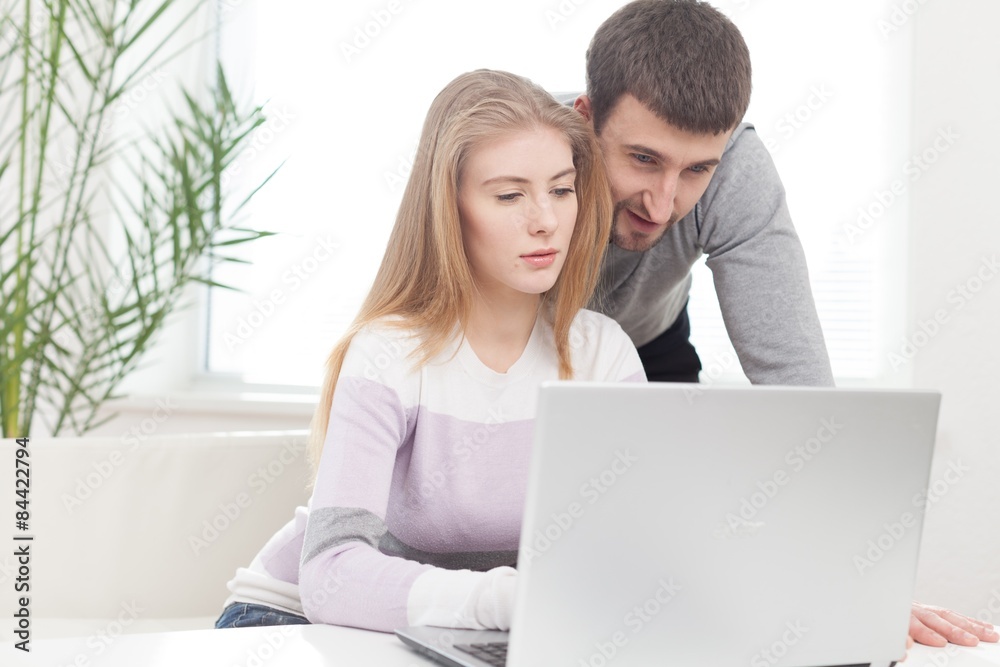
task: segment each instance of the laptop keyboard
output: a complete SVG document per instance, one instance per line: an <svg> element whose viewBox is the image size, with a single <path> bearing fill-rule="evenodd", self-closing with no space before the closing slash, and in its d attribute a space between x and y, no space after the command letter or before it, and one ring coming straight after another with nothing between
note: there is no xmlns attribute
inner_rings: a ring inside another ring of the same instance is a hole
<svg viewBox="0 0 1000 667"><path fill-rule="evenodd" d="M508 642L491 642L489 643L459 644L455 644L454 647L479 659L494 667L506 667L506 662ZM866 664L857 664L855 665L845 665L840 667L870 667ZM896 667L897 661L890 662L890 667Z"/></svg>
<svg viewBox="0 0 1000 667"><path fill-rule="evenodd" d="M505 642L491 642L489 643L461 644L454 644L456 648L477 658L485 662L494 667L506 667L507 648L508 644Z"/></svg>

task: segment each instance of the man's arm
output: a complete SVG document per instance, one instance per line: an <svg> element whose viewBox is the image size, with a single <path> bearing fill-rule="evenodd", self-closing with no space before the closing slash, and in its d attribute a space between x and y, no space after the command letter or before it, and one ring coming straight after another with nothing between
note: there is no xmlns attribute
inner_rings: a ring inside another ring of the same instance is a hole
<svg viewBox="0 0 1000 667"><path fill-rule="evenodd" d="M832 373L809 284L804 254L788 212L784 191L769 154L751 127L737 134L695 212L699 242L709 256L707 263L712 270L725 323L744 370L752 382L762 384L833 385ZM1000 637L993 626L946 609L913 602L909 634L918 643L941 647L949 643L973 647L980 641L997 642Z"/></svg>
<svg viewBox="0 0 1000 667"><path fill-rule="evenodd" d="M832 386L834 382L829 359L811 291L803 249L791 221L782 184L769 154L751 125L738 126L708 189L695 209L698 240L708 257L707 264L712 271L725 325L746 376L755 384Z"/></svg>

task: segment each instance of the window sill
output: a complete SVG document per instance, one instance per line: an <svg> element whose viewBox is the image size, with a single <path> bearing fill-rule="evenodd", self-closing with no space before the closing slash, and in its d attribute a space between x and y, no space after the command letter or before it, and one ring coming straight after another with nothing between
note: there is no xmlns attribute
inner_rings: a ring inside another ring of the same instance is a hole
<svg viewBox="0 0 1000 667"><path fill-rule="evenodd" d="M170 413L176 412L190 414L299 416L310 418L316 409L317 394L240 391L167 391L162 395L146 394L133 394L106 404L107 411L121 413L149 413L158 409Z"/></svg>

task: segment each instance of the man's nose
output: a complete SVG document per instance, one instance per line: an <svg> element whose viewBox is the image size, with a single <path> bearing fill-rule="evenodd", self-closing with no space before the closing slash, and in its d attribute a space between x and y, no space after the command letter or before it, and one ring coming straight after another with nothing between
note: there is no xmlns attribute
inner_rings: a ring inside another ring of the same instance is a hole
<svg viewBox="0 0 1000 667"><path fill-rule="evenodd" d="M670 172L664 174L653 183L644 193L643 204L652 221L661 224L666 223L671 217L674 211L678 179L678 173Z"/></svg>

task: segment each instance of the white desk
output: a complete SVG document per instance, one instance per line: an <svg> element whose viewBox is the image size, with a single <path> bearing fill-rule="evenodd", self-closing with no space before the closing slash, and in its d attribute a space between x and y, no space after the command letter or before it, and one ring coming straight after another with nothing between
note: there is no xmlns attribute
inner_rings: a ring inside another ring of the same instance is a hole
<svg viewBox="0 0 1000 667"><path fill-rule="evenodd" d="M109 645L92 637L32 641L30 655L15 649L11 642L0 643L0 665L7 667L335 667L430 667L435 663L410 650L393 635L339 627L308 625L123 635L118 637ZM904 665L908 667L981 667L1000 666L1000 644L982 644L974 648L933 649L915 645Z"/></svg>

